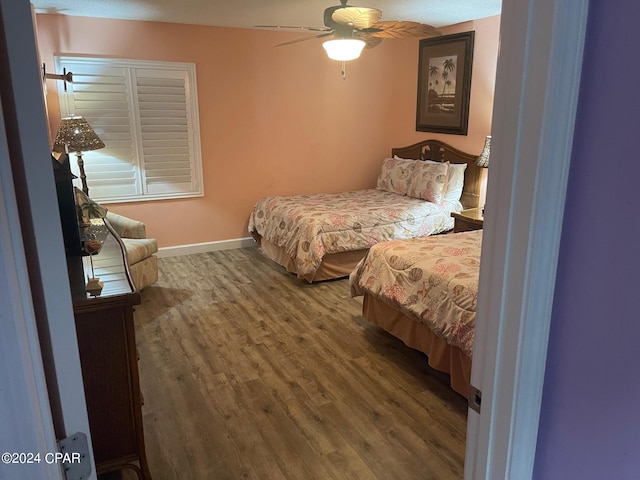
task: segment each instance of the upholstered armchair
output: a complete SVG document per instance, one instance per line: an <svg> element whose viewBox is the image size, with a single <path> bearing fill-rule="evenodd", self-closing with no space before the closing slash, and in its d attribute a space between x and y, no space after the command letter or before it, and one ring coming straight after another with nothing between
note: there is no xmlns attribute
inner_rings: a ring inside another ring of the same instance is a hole
<svg viewBox="0 0 640 480"><path fill-rule="evenodd" d="M156 254L158 250L156 239L150 238L146 238L146 228L144 223L112 212L108 211L105 218L111 225L121 238L125 247L127 263L132 280L137 290L141 290L150 285L158 280L158 267Z"/></svg>
<svg viewBox="0 0 640 480"><path fill-rule="evenodd" d="M124 244L127 264L134 286L139 291L157 281L158 277L157 253L158 249L156 239L146 237L146 228L144 223L112 212L89 197L80 189L74 186L75 201L78 221L86 224L93 218L105 218L113 228Z"/></svg>

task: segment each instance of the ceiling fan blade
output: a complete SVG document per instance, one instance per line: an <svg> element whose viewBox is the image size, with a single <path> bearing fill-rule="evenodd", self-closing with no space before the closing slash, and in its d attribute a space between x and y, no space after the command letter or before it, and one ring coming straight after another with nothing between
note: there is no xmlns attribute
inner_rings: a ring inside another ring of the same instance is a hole
<svg viewBox="0 0 640 480"><path fill-rule="evenodd" d="M277 30L282 29L306 30L309 31L318 31L322 32L329 31L332 29L325 27L320 27L298 26L293 26L271 25L258 25L253 28L261 28Z"/></svg>
<svg viewBox="0 0 640 480"><path fill-rule="evenodd" d="M309 40L325 37L332 35L333 35L333 31L328 31L328 32L316 35L314 35L303 37L282 43L276 45L276 47L289 45Z"/></svg>
<svg viewBox="0 0 640 480"><path fill-rule="evenodd" d="M384 21L373 24L367 32L365 32L375 37L386 38L421 37L436 36L443 35L441 31L434 27L429 25L416 22L404 21Z"/></svg>
<svg viewBox="0 0 640 480"><path fill-rule="evenodd" d="M363 29L370 28L379 21L382 16L382 12L378 9L365 7L345 7L343 8L339 8L333 12L331 17L333 21L341 25L353 26L357 29Z"/></svg>
<svg viewBox="0 0 640 480"><path fill-rule="evenodd" d="M383 42L383 38L379 37L375 37L367 33L358 32L357 37L359 39L363 40L365 43L365 48L369 49L373 48Z"/></svg>

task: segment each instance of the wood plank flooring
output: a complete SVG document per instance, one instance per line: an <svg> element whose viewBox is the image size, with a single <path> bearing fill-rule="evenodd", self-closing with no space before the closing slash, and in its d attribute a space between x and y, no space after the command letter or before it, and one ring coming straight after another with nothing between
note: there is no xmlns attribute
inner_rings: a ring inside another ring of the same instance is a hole
<svg viewBox="0 0 640 480"><path fill-rule="evenodd" d="M147 455L154 480L198 479L305 479L378 479L462 479L466 423L466 401L447 386L447 377L427 367L426 357L361 318L361 300L350 298L348 279L310 285L295 278L263 256L255 247L159 259L160 281L142 292L142 302L135 314Z"/></svg>

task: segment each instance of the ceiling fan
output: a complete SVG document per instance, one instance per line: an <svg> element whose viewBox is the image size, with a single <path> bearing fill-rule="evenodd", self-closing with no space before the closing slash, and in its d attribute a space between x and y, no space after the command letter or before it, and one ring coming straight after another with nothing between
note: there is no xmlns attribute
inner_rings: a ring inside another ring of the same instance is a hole
<svg viewBox="0 0 640 480"><path fill-rule="evenodd" d="M409 21L381 21L382 13L379 9L367 7L347 6L347 0L340 0L341 5L328 7L324 11L324 27L259 26L263 28L280 28L308 30L322 32L318 34L282 43L276 46L288 45L312 39L335 36L322 44L330 58L344 62L358 58L363 48L371 48L379 44L386 38L417 37L437 36L443 34L438 29L430 25Z"/></svg>

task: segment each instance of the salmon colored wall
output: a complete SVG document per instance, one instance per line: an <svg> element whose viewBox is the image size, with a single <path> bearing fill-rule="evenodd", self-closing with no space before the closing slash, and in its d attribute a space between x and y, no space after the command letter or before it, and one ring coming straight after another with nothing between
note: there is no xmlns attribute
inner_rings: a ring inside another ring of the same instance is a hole
<svg viewBox="0 0 640 480"><path fill-rule="evenodd" d="M299 36L293 33L39 14L37 18L38 43L41 57L49 72L53 71L53 57L57 54L101 56L119 58L189 62L196 63L205 197L191 199L110 204L110 210L146 222L148 234L158 239L160 248L248 237L247 218L255 200L267 195L346 191L374 187L380 163L389 154L391 146L403 146L428 138L439 138L462 150L477 153L490 130L498 40L499 16L446 28L445 33L476 30L469 131L468 136L432 134L415 131L418 48L418 39L387 40L374 49L364 51L361 58L347 64L347 79L342 80L339 63L328 60L318 40L277 48L273 46ZM56 131L60 116L57 95L58 82L48 80L48 102L51 131Z"/></svg>

